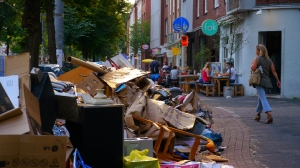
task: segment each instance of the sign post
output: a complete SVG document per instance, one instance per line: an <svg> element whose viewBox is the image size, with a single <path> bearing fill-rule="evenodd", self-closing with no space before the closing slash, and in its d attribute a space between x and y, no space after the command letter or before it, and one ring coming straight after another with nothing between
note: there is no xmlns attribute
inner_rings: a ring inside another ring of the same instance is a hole
<svg viewBox="0 0 300 168"><path fill-rule="evenodd" d="M182 34L186 32L189 28L189 23L187 19L183 17L179 17L175 19L173 23L173 27L174 31L179 33L180 37L181 38L182 38ZM181 60L179 60L179 66L183 67L181 68L183 69L185 61L184 57L185 53L185 52L182 51L187 47L183 47L182 45L181 50ZM187 40L189 39L187 38L186 38Z"/></svg>

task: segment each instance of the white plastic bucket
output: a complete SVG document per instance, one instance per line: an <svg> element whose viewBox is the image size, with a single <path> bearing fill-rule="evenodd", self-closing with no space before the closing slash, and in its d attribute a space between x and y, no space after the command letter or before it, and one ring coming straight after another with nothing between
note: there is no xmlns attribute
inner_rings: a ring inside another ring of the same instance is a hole
<svg viewBox="0 0 300 168"><path fill-rule="evenodd" d="M234 87L232 86L224 86L223 89L223 96L227 98L228 97L233 97L234 95Z"/></svg>

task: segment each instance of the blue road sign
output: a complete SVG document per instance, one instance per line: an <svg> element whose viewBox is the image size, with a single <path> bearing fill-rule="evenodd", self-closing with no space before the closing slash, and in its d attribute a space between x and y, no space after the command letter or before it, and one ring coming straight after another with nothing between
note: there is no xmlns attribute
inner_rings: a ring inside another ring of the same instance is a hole
<svg viewBox="0 0 300 168"><path fill-rule="evenodd" d="M173 28L175 32L183 32L183 33L187 31L189 27L189 23L187 19L183 17L179 17L175 19L173 23Z"/></svg>

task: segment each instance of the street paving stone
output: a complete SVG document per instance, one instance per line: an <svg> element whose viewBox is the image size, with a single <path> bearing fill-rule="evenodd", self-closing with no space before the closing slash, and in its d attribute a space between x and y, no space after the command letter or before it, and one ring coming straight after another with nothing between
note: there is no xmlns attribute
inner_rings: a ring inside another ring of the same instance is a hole
<svg viewBox="0 0 300 168"><path fill-rule="evenodd" d="M274 120L272 124L264 124L267 118L265 114L261 114L261 121L259 122L253 120L256 114L255 109L257 101L257 97L253 96L236 96L232 98L216 97L207 97L203 94L199 94L201 100L213 107L213 117L214 123L212 127L213 131L222 133L223 139L222 146L227 147L220 155L230 160L224 163L239 168L300 168L300 131L299 127L300 121L300 100L290 99L286 99L268 98L271 108L273 109L272 114Z"/></svg>

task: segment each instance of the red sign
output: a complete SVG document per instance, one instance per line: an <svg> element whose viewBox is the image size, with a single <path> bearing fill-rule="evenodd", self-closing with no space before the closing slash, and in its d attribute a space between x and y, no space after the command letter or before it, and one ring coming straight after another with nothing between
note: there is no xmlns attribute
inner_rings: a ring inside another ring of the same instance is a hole
<svg viewBox="0 0 300 168"><path fill-rule="evenodd" d="M181 43L183 47L187 47L188 45L188 36L182 36L181 39Z"/></svg>

